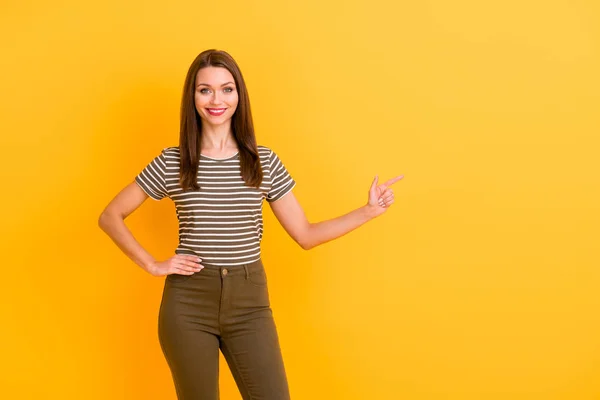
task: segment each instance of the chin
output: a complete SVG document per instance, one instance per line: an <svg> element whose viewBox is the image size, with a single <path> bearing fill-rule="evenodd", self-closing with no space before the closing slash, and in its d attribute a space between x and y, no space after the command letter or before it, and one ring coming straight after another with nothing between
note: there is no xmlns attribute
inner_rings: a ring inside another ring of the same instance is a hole
<svg viewBox="0 0 600 400"><path fill-rule="evenodd" d="M231 121L231 117L229 117L222 119L219 118L217 119L209 117L207 118L203 118L203 123L206 123L210 125L216 125L214 126L221 125L228 122L229 121Z"/></svg>

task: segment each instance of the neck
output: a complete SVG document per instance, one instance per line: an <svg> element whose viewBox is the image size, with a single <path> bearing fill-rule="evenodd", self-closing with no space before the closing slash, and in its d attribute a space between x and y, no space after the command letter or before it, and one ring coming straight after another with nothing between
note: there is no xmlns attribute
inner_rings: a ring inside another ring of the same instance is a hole
<svg viewBox="0 0 600 400"><path fill-rule="evenodd" d="M208 149L222 150L229 149L237 149L237 143L233 135L230 121L227 123L220 125L213 125L203 124L201 136L201 150Z"/></svg>

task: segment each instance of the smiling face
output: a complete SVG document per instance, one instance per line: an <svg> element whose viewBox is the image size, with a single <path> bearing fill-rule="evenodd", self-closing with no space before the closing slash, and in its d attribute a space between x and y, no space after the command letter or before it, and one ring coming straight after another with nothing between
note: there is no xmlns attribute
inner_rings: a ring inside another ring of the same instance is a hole
<svg viewBox="0 0 600 400"><path fill-rule="evenodd" d="M209 66L200 69L196 75L195 100L196 109L202 120L202 122L211 125L220 125L229 121L232 117L238 105L238 94L234 79L232 75L226 68Z"/></svg>

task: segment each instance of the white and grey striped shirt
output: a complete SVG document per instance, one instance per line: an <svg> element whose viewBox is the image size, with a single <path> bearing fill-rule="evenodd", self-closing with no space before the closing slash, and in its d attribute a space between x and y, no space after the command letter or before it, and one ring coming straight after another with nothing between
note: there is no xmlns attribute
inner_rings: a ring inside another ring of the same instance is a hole
<svg viewBox="0 0 600 400"><path fill-rule="evenodd" d="M295 182L277 155L270 148L258 145L258 150L264 177L259 189L247 186L242 178L238 153L226 159L215 159L200 154L197 182L200 186L200 190L184 192L179 183L179 147L166 147L135 177L135 181L153 200L160 200L165 197L171 198L175 205L179 226L179 244L174 253L198 255L205 263L227 266L239 265L257 261L260 257L260 244L263 234L263 225L262 212L263 199L272 202L284 196L295 186Z"/></svg>

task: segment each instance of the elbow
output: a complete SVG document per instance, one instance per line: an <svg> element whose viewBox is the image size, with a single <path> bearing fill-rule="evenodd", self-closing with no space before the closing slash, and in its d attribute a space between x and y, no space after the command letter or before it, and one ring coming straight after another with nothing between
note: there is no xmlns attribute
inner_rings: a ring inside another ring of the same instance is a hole
<svg viewBox="0 0 600 400"><path fill-rule="evenodd" d="M313 225L309 223L306 229L304 229L302 233L296 238L296 241L300 246L303 250L309 250L315 247L315 246L319 244L314 242L314 236L311 231L312 226Z"/></svg>
<svg viewBox="0 0 600 400"><path fill-rule="evenodd" d="M104 231L106 231L107 221L108 217L106 213L107 212L102 212L99 217L98 220L98 226Z"/></svg>
<svg viewBox="0 0 600 400"><path fill-rule="evenodd" d="M299 243L301 248L304 250L309 250L313 248L314 246L308 244L300 243Z"/></svg>
<svg viewBox="0 0 600 400"><path fill-rule="evenodd" d="M100 215L98 219L98 225L102 230L106 232L110 227L112 225L112 221L114 221L114 215L108 211L104 210Z"/></svg>
<svg viewBox="0 0 600 400"><path fill-rule="evenodd" d="M297 240L297 242L303 250L309 250L315 247L316 245L316 244L308 240Z"/></svg>

